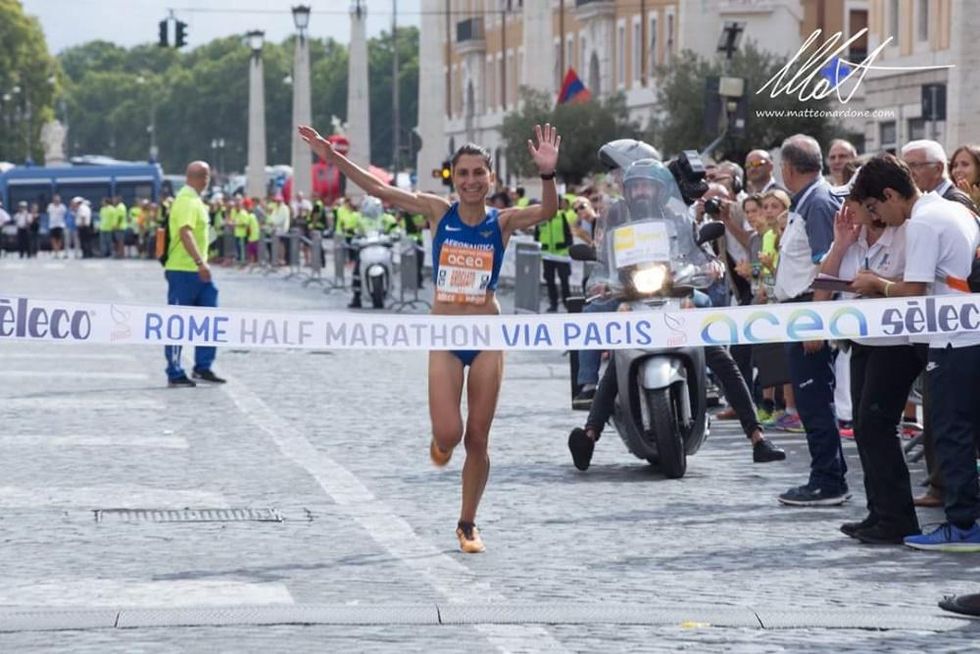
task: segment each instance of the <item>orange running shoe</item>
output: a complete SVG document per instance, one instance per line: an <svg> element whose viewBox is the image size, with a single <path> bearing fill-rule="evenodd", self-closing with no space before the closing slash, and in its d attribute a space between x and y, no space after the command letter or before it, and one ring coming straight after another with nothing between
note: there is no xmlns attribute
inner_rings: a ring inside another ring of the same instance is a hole
<svg viewBox="0 0 980 654"><path fill-rule="evenodd" d="M459 522L456 530L456 534L459 540L461 551L465 553L483 553L486 549L480 536L478 528L472 523Z"/></svg>
<svg viewBox="0 0 980 654"><path fill-rule="evenodd" d="M446 451L442 450L437 444L434 438L430 441L430 458L433 464L438 467L444 467L450 461L452 454L452 450Z"/></svg>

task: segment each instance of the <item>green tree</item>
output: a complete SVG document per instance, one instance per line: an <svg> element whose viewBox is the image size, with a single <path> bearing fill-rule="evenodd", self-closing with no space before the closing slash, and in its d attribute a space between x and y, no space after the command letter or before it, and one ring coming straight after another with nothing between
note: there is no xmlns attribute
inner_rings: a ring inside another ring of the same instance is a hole
<svg viewBox="0 0 980 654"><path fill-rule="evenodd" d="M41 127L54 117L53 102L58 86L58 65L48 52L43 32L36 18L25 15L19 0L0 0L0 160L23 161L29 157L40 163L44 152L39 139Z"/></svg>
<svg viewBox="0 0 980 654"><path fill-rule="evenodd" d="M248 62L251 54L238 35L215 40L186 53L149 44L126 49L99 40L65 50L59 57L65 80L63 96L70 119L71 154L104 154L122 159L145 160L149 154L150 136L146 128L154 123L160 162L168 172L181 172L187 161L198 158L210 159L220 172L242 171L247 159ZM295 41L292 36L281 43L266 43L263 52L265 86L268 159L270 164L290 163L292 132L292 89L290 82ZM346 121L348 54L346 46L331 39L310 39L313 124L329 132L332 116ZM369 41L369 53L373 162L389 167L392 153L392 51L390 35L384 34ZM417 123L418 29L405 27L398 32L402 143L417 145L410 131ZM210 144L217 139L223 140L225 148L213 151Z"/></svg>
<svg viewBox="0 0 980 654"><path fill-rule="evenodd" d="M371 111L371 159L374 164L390 168L393 164L393 135L394 123L393 100L393 53L391 33L382 32L378 37L369 40L369 76ZM398 78L400 107L400 162L402 166L413 166L419 145L411 130L417 125L418 112L419 44L419 30L414 27L399 28L397 43L399 62Z"/></svg>
<svg viewBox="0 0 980 654"><path fill-rule="evenodd" d="M737 136L728 135L718 146L715 155L741 162L749 150L756 148L770 149L779 146L783 139L795 133L807 133L823 143L844 134L839 125L827 117L806 117L787 115L779 117L757 117L755 112L759 109L792 111L797 110L828 110L830 100L801 102L793 96L783 95L771 99L767 93L756 95L755 91L760 88L786 64L784 59L772 53L760 50L755 43L750 42L733 56L729 76L746 78L745 92L748 96L749 114L744 134ZM709 77L723 75L723 65L721 59L707 60L690 51L684 51L668 69L658 69L658 110L646 137L666 155L674 154L684 149L702 149L717 137L718 133L705 133L704 116L706 81Z"/></svg>
<svg viewBox="0 0 980 654"><path fill-rule="evenodd" d="M563 180L578 185L588 174L602 170L595 153L602 145L613 139L637 137L640 126L630 120L624 95L618 94L599 101L592 100L584 103L554 105L551 94L521 88L521 108L505 116L501 129L501 135L506 144L505 151L510 172L523 176L536 175L526 144L535 124L551 123L557 126L562 140L557 172Z"/></svg>

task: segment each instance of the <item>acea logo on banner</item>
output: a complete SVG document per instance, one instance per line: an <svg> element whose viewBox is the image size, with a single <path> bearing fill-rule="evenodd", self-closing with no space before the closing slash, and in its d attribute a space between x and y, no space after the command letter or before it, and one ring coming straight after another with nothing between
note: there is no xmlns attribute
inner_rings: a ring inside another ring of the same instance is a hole
<svg viewBox="0 0 980 654"><path fill-rule="evenodd" d="M831 338L838 339L865 337L869 335L868 320L864 313L855 307L848 305L833 310L827 319L814 309L806 308L780 311L760 310L753 311L739 321L728 313L712 313L705 317L700 332L702 341L706 344L717 345L727 344L781 342L822 338L825 331Z"/></svg>

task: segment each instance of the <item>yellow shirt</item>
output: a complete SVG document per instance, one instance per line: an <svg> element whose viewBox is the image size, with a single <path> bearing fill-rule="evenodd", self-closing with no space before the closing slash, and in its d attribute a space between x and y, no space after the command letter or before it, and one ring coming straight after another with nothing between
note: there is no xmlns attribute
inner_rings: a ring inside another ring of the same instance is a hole
<svg viewBox="0 0 980 654"><path fill-rule="evenodd" d="M177 194L170 211L170 243L169 252L165 269L175 271L197 272L198 267L186 249L180 237L181 230L185 225L190 227L202 261L207 262L208 246L208 233L209 217L207 208L197 192L190 185L185 185Z"/></svg>

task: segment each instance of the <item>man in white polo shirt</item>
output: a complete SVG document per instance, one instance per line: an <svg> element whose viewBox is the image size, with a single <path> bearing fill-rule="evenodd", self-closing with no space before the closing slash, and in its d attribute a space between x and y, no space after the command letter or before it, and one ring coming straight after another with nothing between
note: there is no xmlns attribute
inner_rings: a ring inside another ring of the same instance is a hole
<svg viewBox="0 0 980 654"><path fill-rule="evenodd" d="M861 203L875 218L888 225L899 225L907 220L906 263L902 281L889 280L869 271L860 272L853 285L858 292L893 297L958 294L969 289L966 285L980 240L980 229L974 215L961 204L946 200L934 193L922 194L916 187L909 167L891 155L879 155L863 166L851 192L851 199ZM928 534L907 537L904 544L917 549L943 551L980 552L980 527L977 523L979 502L974 434L980 422L980 320L975 312L962 314L960 319L975 323L960 325L961 331L911 338L929 344L926 378L931 400L929 408L939 462L945 482L945 509L947 522Z"/></svg>
<svg viewBox="0 0 980 654"><path fill-rule="evenodd" d="M818 272L818 263L829 250L833 239L833 222L841 203L832 193L830 185L821 177L822 157L820 146L812 137L798 134L785 139L781 149L781 169L783 182L793 196L786 228L781 238L774 293L781 303L810 301L814 298L810 287ZM834 356L826 341L786 343L787 358L797 406L806 434L811 460L810 476L806 484L789 489L778 497L781 503L792 506L830 506L843 504L850 496L845 477L847 470L834 409Z"/></svg>

